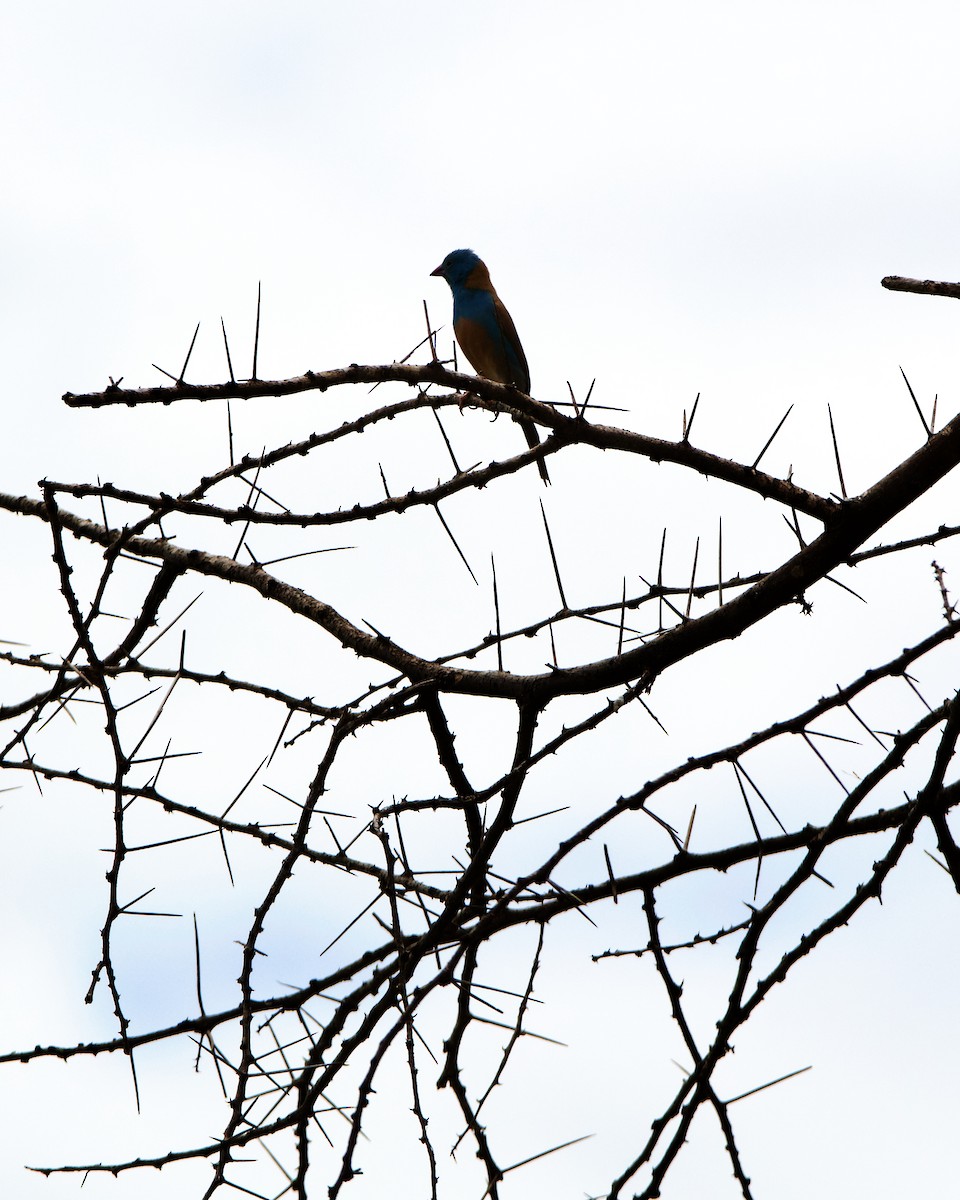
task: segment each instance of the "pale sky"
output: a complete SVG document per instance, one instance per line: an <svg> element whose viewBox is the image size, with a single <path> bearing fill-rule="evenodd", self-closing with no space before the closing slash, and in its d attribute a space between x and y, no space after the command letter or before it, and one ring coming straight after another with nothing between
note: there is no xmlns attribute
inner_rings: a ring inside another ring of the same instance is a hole
<svg viewBox="0 0 960 1200"><path fill-rule="evenodd" d="M162 382L152 362L178 372L197 321L202 323L188 378L209 383L226 378L218 319L226 319L237 375L247 375L258 282L264 295L259 368L265 378L402 358L424 335L423 299L449 347L450 293L430 272L451 248L469 245L485 259L522 335L537 399L565 400L567 387L628 411L605 418L660 437L679 438L683 412L700 392L695 444L750 462L790 404L794 411L763 466L824 494L838 489L826 413L833 408L849 492L861 491L923 441L899 367L942 426L959 409L957 302L882 290L883 275L960 280L960 123L955 86L960 12L952 2L630 3L247 2L73 3L51 0L8 13L0 43L0 241L5 447L0 491L36 496L38 479L111 482L174 492L226 462L225 414L219 405L68 410L60 394ZM886 893L781 987L728 1067L730 1094L811 1063L813 1071L735 1107L748 1174L761 1198L946 1195L955 1190L957 907L949 879L922 851L934 845L926 830ZM564 953L544 966L542 1031L569 1047L538 1047L515 1072L500 1117L539 1148L591 1131L593 1140L515 1176L503 1196L542 1200L599 1192L657 1113L655 1098L674 1086L682 1047L643 1037L666 1014L661 985L627 960L592 965L591 954L645 942L640 912L602 908L599 931L568 923ZM936 627L939 602L926 550L904 559L892 579L861 569L871 606L824 591L808 620L792 614L658 683L652 701L675 742L633 719L641 750L610 739L602 802L671 764L792 714ZM5 1049L113 1035L110 1013L81 1003L97 953L108 814L83 801L22 786L2 797L0 887L8 939L0 1011ZM571 452L553 457L548 507L578 604L618 591L623 574L652 576L665 523L678 578L722 509L731 569L756 570L785 546L779 513L670 469ZM125 1065L110 1061L0 1068L0 1193L23 1200L79 1196L79 1180L26 1175L21 1166L163 1151L213 1134L224 1118L193 1074L189 1046L178 1060L145 1057L145 1116L134 1117ZM361 547L302 585L422 647L467 644L459 620L488 621L489 595L475 590L434 530L397 522L390 529L335 531L329 544ZM514 622L556 606L532 471L458 525L481 566L496 549ZM66 629L45 530L2 516L8 571L0 605L0 637L54 653ZM192 1001L187 919L128 946L126 991L141 1027ZM346 396L252 401L233 409L239 451L289 442L369 402L360 388ZM206 944L228 982L232 911L248 913L249 894L222 897L223 879L200 860L154 866L158 906L188 913L217 893ZM738 1195L714 1128L694 1126L694 1144L664 1185L664 1200ZM346 898L342 915L293 910L277 935L275 979L312 976L311 952L353 912ZM688 892L678 937L742 917L753 875ZM85 1199L200 1195L204 1169L87 1180ZM778 768L791 824L821 810L828 777L800 758ZM706 1033L728 978L709 952L689 963L688 988ZM958 482L947 479L894 531L903 537L957 521ZM356 768L356 810L407 786L392 754ZM199 606L197 624L216 666L257 622L225 628ZM384 438L383 452L399 488L437 449ZM557 797L587 813L592 797L547 769L535 795L543 810ZM440 590L409 565L410 546L451 559ZM943 668L920 679L931 704L957 685ZM725 810L702 799L702 837L721 836ZM960 592L960 557L949 542L935 554ZM575 1080L591 1126L556 1100ZM470 746L479 760L497 738L494 716ZM898 691L886 728L917 716ZM312 662L283 666L310 695ZM371 1115L389 1156L392 1112ZM373 1164L348 1197L375 1195ZM522 981L529 946L507 949ZM249 660L270 663L274 646L255 644ZM326 498L338 496L337 476L314 482ZM343 503L369 494L351 475ZM507 421L480 435L507 445ZM216 769L197 767L203 786L215 786Z"/></svg>

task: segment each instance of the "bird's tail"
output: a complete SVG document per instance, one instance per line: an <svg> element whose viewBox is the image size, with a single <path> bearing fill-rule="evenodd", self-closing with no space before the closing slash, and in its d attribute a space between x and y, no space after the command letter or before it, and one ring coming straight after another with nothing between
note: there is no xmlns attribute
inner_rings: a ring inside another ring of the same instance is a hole
<svg viewBox="0 0 960 1200"><path fill-rule="evenodd" d="M535 449L541 444L537 429L534 423L526 419L515 418L523 431L529 449ZM541 458L537 463L540 475L545 485L551 483L545 460Z"/></svg>

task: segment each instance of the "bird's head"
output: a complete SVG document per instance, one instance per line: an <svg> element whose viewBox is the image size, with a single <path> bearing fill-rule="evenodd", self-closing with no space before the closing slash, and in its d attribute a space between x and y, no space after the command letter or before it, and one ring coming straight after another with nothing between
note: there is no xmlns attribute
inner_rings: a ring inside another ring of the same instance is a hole
<svg viewBox="0 0 960 1200"><path fill-rule="evenodd" d="M478 265L482 266L482 262L473 250L464 248L451 251L443 261L431 274L445 279L452 288L465 285L468 278Z"/></svg>

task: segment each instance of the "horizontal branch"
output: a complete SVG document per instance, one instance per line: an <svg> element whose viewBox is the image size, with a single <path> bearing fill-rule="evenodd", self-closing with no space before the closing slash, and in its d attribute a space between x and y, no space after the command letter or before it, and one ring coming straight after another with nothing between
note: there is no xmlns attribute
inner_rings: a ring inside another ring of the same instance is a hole
<svg viewBox="0 0 960 1200"><path fill-rule="evenodd" d="M97 1056L105 1053L126 1052L145 1046L164 1042L185 1035L204 1035L215 1031L223 1025L240 1019L246 1011L258 1013L297 1012L308 1002L326 994L329 989L349 982L363 971L385 961L388 967L380 969L388 976L396 968L391 956L399 951L395 938L386 943L366 951L353 961L320 979L314 979L305 987L267 998L251 1000L246 1009L239 1005L218 1012L185 1019L173 1025L138 1033L129 1033L123 1038L69 1045L38 1045L30 1049L0 1054L0 1064L19 1062L24 1063L37 1058L57 1058L64 1061L77 1056Z"/></svg>
<svg viewBox="0 0 960 1200"><path fill-rule="evenodd" d="M888 290L910 292L922 294L960 298L960 283L955 283L927 280L921 280L897 276L890 276L882 278L881 285Z"/></svg>
<svg viewBox="0 0 960 1200"><path fill-rule="evenodd" d="M518 925L547 922L557 915L632 892L654 889L666 883L704 871L728 872L732 867L781 854L808 850L811 844L828 845L896 829L916 811L916 801L909 801L892 808L849 819L841 825L828 823L698 854L680 850L670 861L638 873L616 877L612 882L582 886L573 891L537 898L537 906L497 908L447 938L448 945L458 940L486 940L495 932ZM242 1016L241 1005L214 1013L197 1016L166 1027L99 1042L41 1046L0 1054L0 1063L25 1062L35 1058L68 1058L120 1052L190 1034L206 1034ZM254 1012L294 1011L339 983L354 979L361 971L383 961L398 950L395 939L363 953L358 959L300 989L254 1000L251 1007ZM960 782L945 786L940 793L945 809L960 803ZM419 941L412 935L402 949L409 950Z"/></svg>
<svg viewBox="0 0 960 1200"><path fill-rule="evenodd" d="M807 589L849 558L863 542L952 470L960 460L960 417L955 418L906 460L863 494L838 506L836 516L820 536L758 582L725 605L664 632L652 640L621 655L574 667L528 676L498 671L482 671L441 664L410 652L386 636L361 629L328 604L274 576L256 564L242 564L228 557L182 547L168 539L152 539L112 530L62 509L57 516L64 527L79 537L111 549L120 544L131 553L165 562L180 571L190 571L246 586L327 630L344 648L397 670L414 683L432 682L442 691L502 698L531 699L540 705L560 695L584 694L656 674L709 645L737 637L777 609L798 599ZM44 502L0 494L0 508L48 521L50 515Z"/></svg>
<svg viewBox="0 0 960 1200"><path fill-rule="evenodd" d="M123 389L112 386L101 392L84 394L65 393L62 400L71 407L99 407L112 404L132 406L149 403L167 404L190 399L203 401L282 396L361 383L399 382L418 387L440 384L474 396L479 405L493 412L504 410L523 415L552 433L541 453L548 453L562 445L579 444L640 455L656 462L672 462L744 488L826 523L837 513L838 503L766 473L695 447L684 439L673 442L615 427L587 422L581 411L573 418L508 386L475 376L449 371L438 363L416 364L357 365L280 380L253 380L206 385L185 385L139 389ZM322 519L319 515L292 515L275 519L275 523L305 524L332 523L378 515L400 502L394 501L367 508L354 507ZM350 429L348 425L334 434L318 435L296 446L284 447L263 457L263 465L306 451ZM257 466L261 458L251 456L222 475ZM245 509L230 519L272 520ZM352 424L359 430L379 417L380 413L364 415ZM430 404L444 402L444 397L429 397ZM200 512L205 506L187 507L183 511ZM434 503L433 493L425 494L426 503ZM206 515L223 516L216 510Z"/></svg>
<svg viewBox="0 0 960 1200"><path fill-rule="evenodd" d="M812 846L819 849L865 835L897 830L917 812L917 800L909 800L900 805L840 821L835 817L822 826L807 825L800 829L700 853L678 850L672 859L642 871L533 897L530 903L521 904L502 904L478 918L476 924L463 933L480 945L502 930L533 923L546 924L562 914L583 909L592 904L659 887L702 871L727 872L738 866L793 852L809 853ZM946 810L960 802L959 782L944 787L936 796ZM920 733L924 735L945 719L943 706L918 723ZM530 885L530 877L523 877L510 894Z"/></svg>
<svg viewBox="0 0 960 1200"><path fill-rule="evenodd" d="M385 890L389 875L385 868L353 857L340 849L336 854L297 844L292 839L254 822L241 823L176 800L158 792L153 785L139 786L128 784L117 785L114 780L98 778L81 773L78 769L56 769L31 758L21 761L2 759L2 769L9 771L19 771L52 781L60 780L81 785L100 792L111 793L118 790L125 800L142 799L153 802L165 812L178 814L207 826L207 832L243 836L252 839L265 847L296 854L308 862L332 867L345 873L363 875L375 879ZM448 902L450 891L421 880L411 872L395 872L388 879L397 896L416 893L442 902Z"/></svg>

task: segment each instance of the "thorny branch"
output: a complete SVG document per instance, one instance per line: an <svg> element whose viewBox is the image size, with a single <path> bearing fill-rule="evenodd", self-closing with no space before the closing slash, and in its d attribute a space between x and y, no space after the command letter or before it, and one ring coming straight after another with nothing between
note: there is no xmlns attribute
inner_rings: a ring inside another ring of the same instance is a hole
<svg viewBox="0 0 960 1200"><path fill-rule="evenodd" d="M765 714L765 724L706 748L679 719L661 721L655 696L674 667L781 619L800 622L813 588L858 564L906 563L911 549L936 543L948 554L960 527L920 525L881 544L871 540L960 463L960 416L861 494L839 500L691 445L689 421L675 443L604 424L431 362L310 372L294 379L66 394L73 407L274 397L393 381L414 393L299 440L235 458L230 420L230 464L173 495L125 486L44 481L37 497L0 496L0 510L46 525L71 633L61 655L0 650L3 777L66 790L93 811L109 804L113 832L96 981L106 978L117 1034L102 1041L7 1049L0 1062L126 1054L192 1039L202 1071L226 1089L221 1129L157 1154L35 1168L45 1173L133 1172L145 1166L208 1163L202 1194L309 1195L314 1174L335 1198L376 1168L367 1148L383 1135L382 1109L394 1114L391 1138L415 1144L410 1194L509 1197L511 1184L595 1130L585 1127L513 1155L518 1130L506 1129L497 1102L523 1084L523 1056L532 1042L552 1043L543 978L555 955L608 972L632 956L653 964L688 1061L672 1098L651 1113L651 1132L606 1166L605 1195L657 1196L702 1110L718 1123L732 1175L746 1200L754 1195L732 1108L721 1070L756 1010L797 965L880 893L926 823L956 891L960 892L960 857L952 818L960 793L951 771L960 729L958 697L924 699L919 675L933 681L960 625L949 597L949 566L935 563L942 622L907 634L893 628L882 652L824 697ZM462 641L396 620L388 635L345 601L329 573L288 582L289 563L319 552L304 540L332 526L390 527L392 539L440 502L490 507L510 477L571 448L671 464L780 509L797 541L777 558L768 540L745 572L720 577L731 534L715 555L717 579L686 563L665 574L663 538L652 584L618 564L615 587L572 607L570 569L545 517L551 564L540 612L507 626L502 571L493 633L485 633L464 602ZM200 1012L174 1008L169 1021L138 1029L119 939L156 853L206 847L206 868L249 898L236 982L220 980L219 1000L201 999L199 921L188 944ZM290 470L356 441L467 403L478 413L514 412L540 425L542 446L459 470L446 432L446 474L374 499L348 470L335 506L308 512ZM731 972L730 991L707 1036L690 1016L676 957L726 948ZM680 886L725 876L744 904L675 931L671 903ZM609 901L644 918L644 944L583 950L565 917L602 932ZM813 771L800 807L772 762L801 753ZM695 788L715 812L731 799L724 826L702 838L687 799ZM611 745L611 730L628 743L630 767L600 759L577 768L582 746ZM299 943L288 984L277 984L270 962L285 951L288 928ZM192 608L199 579L218 589L214 627ZM79 761L57 741L67 717L84 729ZM791 939L778 918L806 906L820 914ZM293 653L254 653L293 621ZM884 286L954 296L951 286L886 279ZM248 595L261 598L256 636L240 616ZM196 749L218 765L191 787ZM702 689L722 695L723 681L702 666ZM302 695L296 683L301 659L316 694ZM129 624L113 636L108 598ZM883 584L867 586L872 604L888 602ZM601 1065L616 1090L619 1063ZM819 526L801 535L797 513ZM665 739L647 763L648 738ZM455 1157L466 1144L476 1165Z"/></svg>

